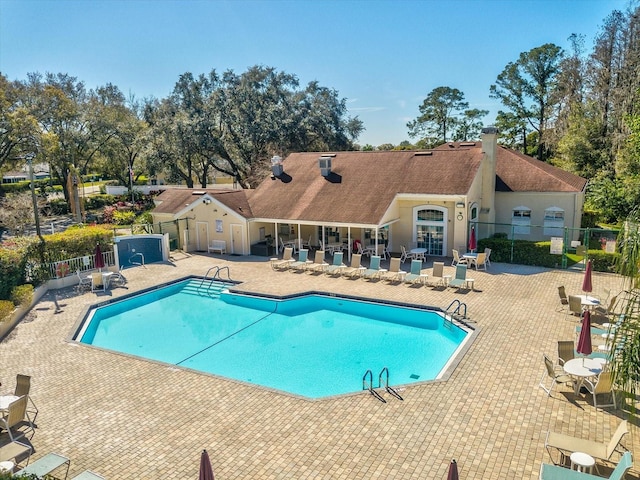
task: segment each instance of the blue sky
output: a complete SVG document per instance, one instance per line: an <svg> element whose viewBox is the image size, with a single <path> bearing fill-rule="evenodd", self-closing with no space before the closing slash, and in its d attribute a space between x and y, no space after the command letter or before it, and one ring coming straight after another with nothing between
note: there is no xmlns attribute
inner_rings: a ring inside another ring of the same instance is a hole
<svg viewBox="0 0 640 480"><path fill-rule="evenodd" d="M594 36L613 9L625 10L630 0L252 0L0 0L0 71L11 80L25 80L27 72L63 72L77 77L90 88L112 82L125 93L140 97L166 97L181 74L188 71L197 74L230 69L240 73L255 64L270 66L297 76L302 85L314 80L346 97L350 114L359 116L366 128L357 143L377 145L408 140L406 123L419 115L418 107L431 90L442 85L462 90L471 108L490 110L485 122L491 124L500 105L488 96L489 88L508 62L517 60L519 54L546 43L554 43L566 49L571 33L584 34L586 51L591 51Z"/></svg>

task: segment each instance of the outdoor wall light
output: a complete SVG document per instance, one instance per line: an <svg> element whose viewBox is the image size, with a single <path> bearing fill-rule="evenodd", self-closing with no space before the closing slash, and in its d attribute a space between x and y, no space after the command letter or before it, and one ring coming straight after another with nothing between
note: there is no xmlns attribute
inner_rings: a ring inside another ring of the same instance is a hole
<svg viewBox="0 0 640 480"><path fill-rule="evenodd" d="M463 202L457 202L456 205L457 208L465 208L465 203Z"/></svg>

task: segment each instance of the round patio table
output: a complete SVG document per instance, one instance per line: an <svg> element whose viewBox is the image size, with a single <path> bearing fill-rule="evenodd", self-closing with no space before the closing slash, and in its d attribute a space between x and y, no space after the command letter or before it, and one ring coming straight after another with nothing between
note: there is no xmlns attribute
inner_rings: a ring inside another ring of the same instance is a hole
<svg viewBox="0 0 640 480"><path fill-rule="evenodd" d="M578 394L585 378L593 377L598 375L601 373L604 366L607 362L605 358L589 358L580 357L569 360L562 365L565 373L577 379L574 390L576 395Z"/></svg>

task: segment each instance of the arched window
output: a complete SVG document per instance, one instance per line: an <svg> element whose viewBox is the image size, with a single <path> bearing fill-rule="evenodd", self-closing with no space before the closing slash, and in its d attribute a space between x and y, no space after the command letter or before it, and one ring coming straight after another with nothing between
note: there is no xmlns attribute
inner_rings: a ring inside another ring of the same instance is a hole
<svg viewBox="0 0 640 480"><path fill-rule="evenodd" d="M447 209L439 206L420 206L414 208L414 231L413 235L415 246L427 249L427 255L440 256L445 256L447 215Z"/></svg>
<svg viewBox="0 0 640 480"><path fill-rule="evenodd" d="M469 219L473 222L477 222L479 209L478 208L478 204L474 202L474 203L471 204L470 209Z"/></svg>

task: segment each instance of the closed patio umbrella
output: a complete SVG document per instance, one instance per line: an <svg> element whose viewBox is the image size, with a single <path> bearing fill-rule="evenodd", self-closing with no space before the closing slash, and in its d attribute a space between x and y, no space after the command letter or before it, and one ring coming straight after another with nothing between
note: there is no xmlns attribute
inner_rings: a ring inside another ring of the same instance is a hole
<svg viewBox="0 0 640 480"><path fill-rule="evenodd" d="M99 242L96 246L95 251L95 267L99 269L101 269L105 266L104 263L103 256L101 250Z"/></svg>
<svg viewBox="0 0 640 480"><path fill-rule="evenodd" d="M583 316L581 330L576 350L584 356L589 356L592 352L591 331L590 311L585 309Z"/></svg>
<svg viewBox="0 0 640 480"><path fill-rule="evenodd" d="M206 450L203 450L201 456L199 476L199 480L214 480L214 476L211 464L210 459Z"/></svg>
<svg viewBox="0 0 640 480"><path fill-rule="evenodd" d="M447 480L459 480L458 470L457 465L457 463L455 459L453 459L450 464L449 469Z"/></svg>
<svg viewBox="0 0 640 480"><path fill-rule="evenodd" d="M582 287L582 291L587 292L592 292L592 261L588 260L585 271Z"/></svg>
<svg viewBox="0 0 640 480"><path fill-rule="evenodd" d="M474 252L476 250L477 246L475 230L475 227L472 227L471 230L469 239L469 243L468 247L470 252Z"/></svg>

